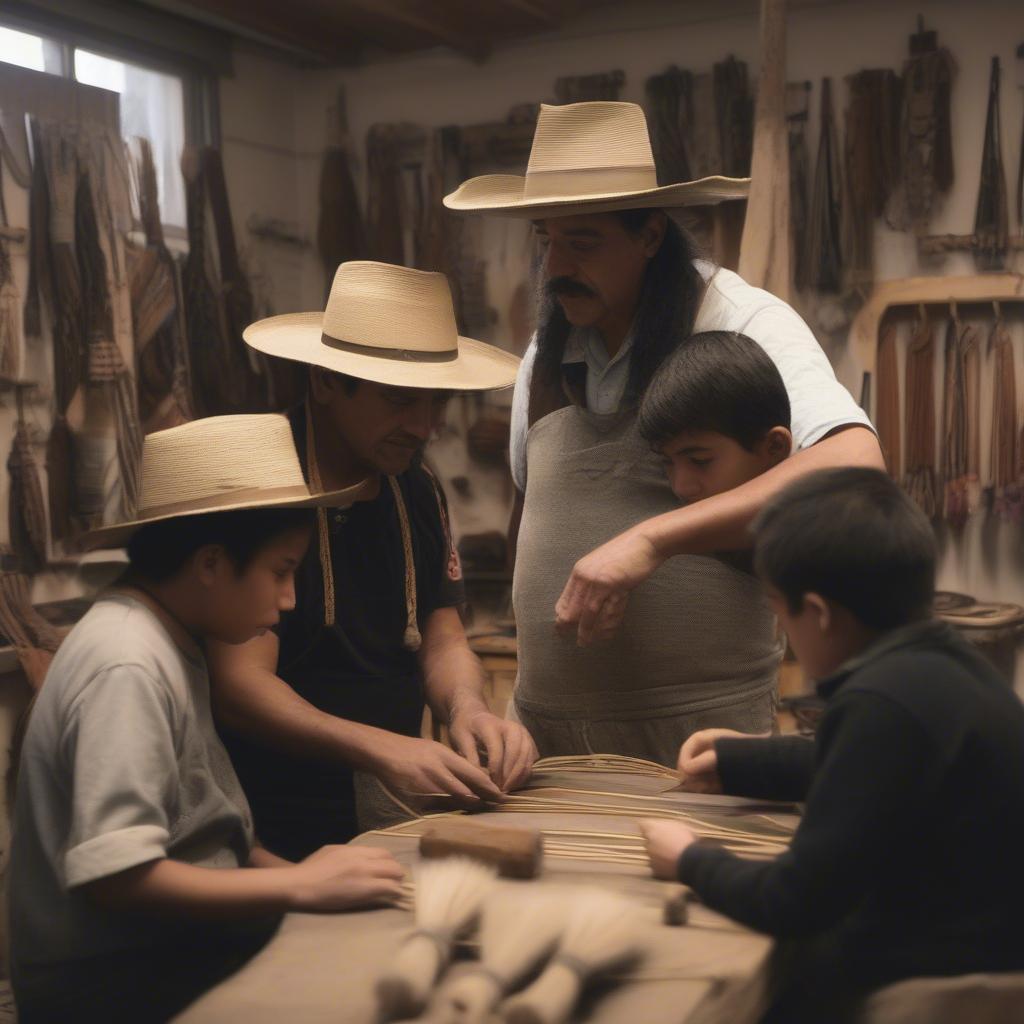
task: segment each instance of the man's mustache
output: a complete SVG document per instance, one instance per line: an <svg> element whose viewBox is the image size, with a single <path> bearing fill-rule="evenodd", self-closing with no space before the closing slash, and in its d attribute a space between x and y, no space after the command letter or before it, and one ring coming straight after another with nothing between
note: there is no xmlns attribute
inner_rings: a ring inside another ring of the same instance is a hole
<svg viewBox="0 0 1024 1024"><path fill-rule="evenodd" d="M556 277L548 281L545 285L545 289L549 297L555 297L560 295L568 297L595 297L595 293L588 287L569 277Z"/></svg>

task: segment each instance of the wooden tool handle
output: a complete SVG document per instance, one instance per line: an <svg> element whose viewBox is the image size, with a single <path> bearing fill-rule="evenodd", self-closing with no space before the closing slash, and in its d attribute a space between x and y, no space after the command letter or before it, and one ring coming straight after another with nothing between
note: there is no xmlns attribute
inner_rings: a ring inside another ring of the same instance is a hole
<svg viewBox="0 0 1024 1024"><path fill-rule="evenodd" d="M518 995L505 1003L502 1014L505 1024L563 1024L568 1020L582 989L583 980L578 972L564 963L555 962L546 968L539 978Z"/></svg>
<svg viewBox="0 0 1024 1024"><path fill-rule="evenodd" d="M413 934L402 944L386 974L377 983L377 994L381 1012L381 1019L387 1021L417 1017L425 1007L433 985L447 959L447 954L434 936L423 934Z"/></svg>
<svg viewBox="0 0 1024 1024"><path fill-rule="evenodd" d="M434 823L430 826L420 839L419 854L426 859L458 855L468 856L494 866L503 877L530 879L538 875L542 861L543 843L539 830L486 825L467 820L460 819Z"/></svg>

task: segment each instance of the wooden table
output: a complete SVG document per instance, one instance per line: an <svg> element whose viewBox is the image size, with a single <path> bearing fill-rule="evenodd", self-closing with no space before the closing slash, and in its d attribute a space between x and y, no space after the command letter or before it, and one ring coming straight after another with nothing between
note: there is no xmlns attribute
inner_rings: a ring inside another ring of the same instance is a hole
<svg viewBox="0 0 1024 1024"><path fill-rule="evenodd" d="M620 890L642 905L650 923L645 938L647 953L644 962L618 984L606 987L582 1006L575 1020L606 1024L678 1024L695 1019L742 1024L736 1010L716 1017L713 1008L758 977L770 950L769 940L736 925L702 906L691 907L689 926L669 928L660 923L663 898L677 887L652 879L646 865L567 859L546 854L541 881ZM376 1024L375 981L413 922L408 910L383 909L339 915L288 914L273 942L244 969L212 990L176 1019L181 1024L220 1024L242 1020L248 1024L278 1024L283 1020L312 1024ZM733 798L663 792L673 783L663 778L602 773L557 771L536 773L525 793L594 804L637 806L639 814L552 813L508 810L486 812L476 816L480 821L539 828L637 834L636 817L656 809L681 810L710 822L775 837L796 826L791 807L772 808ZM417 837L390 832L367 833L354 841L389 848L407 868L417 861ZM421 819L399 828L398 833L421 831ZM526 886L540 883L502 880L502 886ZM584 790L591 795L565 794L566 789Z"/></svg>

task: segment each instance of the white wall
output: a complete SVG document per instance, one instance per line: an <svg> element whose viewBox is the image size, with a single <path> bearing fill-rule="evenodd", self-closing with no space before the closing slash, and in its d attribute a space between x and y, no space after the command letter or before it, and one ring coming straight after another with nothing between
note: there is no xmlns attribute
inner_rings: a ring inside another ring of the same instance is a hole
<svg viewBox="0 0 1024 1024"><path fill-rule="evenodd" d="M319 158L325 139L326 110L344 85L353 137L361 153L368 128L376 122L411 121L430 126L502 120L513 104L552 99L557 76L622 69L627 77L622 99L642 102L645 79L672 64L700 72L730 54L747 61L754 81L758 56L757 5L749 0L721 0L717 3L626 5L593 11L565 31L504 46L482 65L439 49L411 59L379 61L357 69L305 72L275 67L264 59L239 53L236 80L225 83L223 116L225 152L236 219L242 225L250 208L296 218L311 239L316 225ZM1002 136L1008 183L1015 181L1024 108L1024 83L1014 51L1024 37L1024 4L1019 0L934 0L930 2L867 0L796 0L788 21L788 79L814 81L808 142L813 166L817 134L817 101L821 76L832 75L837 119L846 103L841 77L867 67L901 68L918 12L952 52L959 66L953 90L952 116L956 178L953 189L932 220L934 233L967 233L973 228L991 56L998 54L1003 64ZM1020 526L995 526L979 513L969 525L962 542L947 544L939 585L983 598L1024 602L1024 570ZM912 238L879 225L876 237L877 277L894 278L923 273L974 273L970 260L962 255L924 272L918 265ZM311 250L273 281L277 309L315 309L321 302L322 277ZM841 379L858 395L861 369L842 345L829 349ZM241 138L288 147L289 158L234 141ZM1024 362L1024 330L1019 319L1015 326L1019 362Z"/></svg>

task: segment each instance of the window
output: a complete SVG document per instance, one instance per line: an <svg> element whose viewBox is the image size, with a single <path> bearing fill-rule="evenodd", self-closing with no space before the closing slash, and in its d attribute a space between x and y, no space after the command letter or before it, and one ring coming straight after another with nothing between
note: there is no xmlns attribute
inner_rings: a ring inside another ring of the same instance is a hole
<svg viewBox="0 0 1024 1024"><path fill-rule="evenodd" d="M78 48L74 52L74 75L79 82L120 93L121 134L128 139L139 136L149 139L152 145L163 224L184 228L186 222L184 185L180 169L180 157L185 141L183 82L180 77L128 63Z"/></svg>
<svg viewBox="0 0 1024 1024"><path fill-rule="evenodd" d="M62 40L7 26L0 26L0 61L75 79L84 84L117 92L120 97L121 132L126 139L143 135L152 145L162 217L169 238L184 239L186 222L185 188L180 169L180 157L188 135L186 121L186 77L163 68L150 67L78 46L71 39Z"/></svg>

